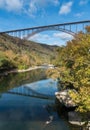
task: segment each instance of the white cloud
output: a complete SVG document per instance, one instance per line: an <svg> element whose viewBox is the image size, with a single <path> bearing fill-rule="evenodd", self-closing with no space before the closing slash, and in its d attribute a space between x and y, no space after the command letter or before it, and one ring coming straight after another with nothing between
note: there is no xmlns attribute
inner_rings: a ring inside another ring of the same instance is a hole
<svg viewBox="0 0 90 130"><path fill-rule="evenodd" d="M49 35L45 34L36 34L29 38L30 40L39 42L42 41L49 40L51 37Z"/></svg>
<svg viewBox="0 0 90 130"><path fill-rule="evenodd" d="M52 36L47 34L37 34L29 38L29 40L34 41L40 43L44 44L43 43L45 44L54 45L60 45L60 38L58 42L58 38L53 37L53 34Z"/></svg>
<svg viewBox="0 0 90 130"><path fill-rule="evenodd" d="M51 4L54 6L60 5L59 4L59 0L31 0L29 4L29 8L28 11L30 12L27 12L31 15L29 16L35 16L35 14L39 11L43 12L41 11L43 10L45 10L43 9Z"/></svg>
<svg viewBox="0 0 90 130"><path fill-rule="evenodd" d="M61 7L59 13L60 14L69 14L67 13L71 12L71 8L73 3L71 0L70 2L64 3Z"/></svg>
<svg viewBox="0 0 90 130"><path fill-rule="evenodd" d="M40 33L32 36L32 37L29 38L29 40L34 41L39 43L43 43L51 45L57 45L62 46L60 45L65 45L65 43L73 38L74 37L70 35L62 32L56 32L54 33L50 34L52 35L46 34L40 34Z"/></svg>
<svg viewBox="0 0 90 130"><path fill-rule="evenodd" d="M13 10L17 11L15 10L21 10L23 6L23 2L20 0L12 0L12 3L11 0L6 0L6 3L7 7L6 8L10 11L15 11Z"/></svg>
<svg viewBox="0 0 90 130"><path fill-rule="evenodd" d="M9 11L16 11L16 12L21 10L23 6L23 1L21 0L0 0L0 8L3 8Z"/></svg>
<svg viewBox="0 0 90 130"><path fill-rule="evenodd" d="M80 17L84 15L84 12L80 12L82 13L76 13L75 15L76 17Z"/></svg>
<svg viewBox="0 0 90 130"><path fill-rule="evenodd" d="M80 1L79 5L83 5L87 4L89 0L80 0Z"/></svg>
<svg viewBox="0 0 90 130"><path fill-rule="evenodd" d="M34 17L39 11L39 15L42 15L46 8L51 5L54 6L60 5L59 4L59 0L0 0L0 8L4 9L8 11L14 11L15 12L22 11L22 13L24 13Z"/></svg>
<svg viewBox="0 0 90 130"><path fill-rule="evenodd" d="M60 33L55 33L52 35L56 38L59 38L63 40L67 40L65 41L70 40L74 37L73 36L62 32Z"/></svg>
<svg viewBox="0 0 90 130"><path fill-rule="evenodd" d="M3 8L4 4L4 0L0 0L0 8Z"/></svg>
<svg viewBox="0 0 90 130"><path fill-rule="evenodd" d="M33 15L37 12L37 8L34 1L32 1L31 3L30 1L28 13L31 15L29 16L35 16Z"/></svg>
<svg viewBox="0 0 90 130"><path fill-rule="evenodd" d="M59 5L59 0L55 0L53 1L52 1L55 5Z"/></svg>

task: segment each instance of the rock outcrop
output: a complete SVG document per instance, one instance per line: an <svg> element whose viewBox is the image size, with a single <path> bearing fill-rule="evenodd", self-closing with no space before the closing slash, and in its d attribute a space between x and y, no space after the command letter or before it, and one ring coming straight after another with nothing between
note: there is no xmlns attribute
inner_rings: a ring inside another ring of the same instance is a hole
<svg viewBox="0 0 90 130"><path fill-rule="evenodd" d="M68 108L72 107L76 107L76 105L72 99L71 98L69 94L69 89L67 89L59 92L55 92L55 95L56 97L59 101L61 103L66 107Z"/></svg>

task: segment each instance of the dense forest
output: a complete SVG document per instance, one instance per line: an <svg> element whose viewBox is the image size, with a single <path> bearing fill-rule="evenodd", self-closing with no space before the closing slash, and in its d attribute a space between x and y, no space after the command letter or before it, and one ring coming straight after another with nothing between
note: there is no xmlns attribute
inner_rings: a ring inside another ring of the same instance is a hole
<svg viewBox="0 0 90 130"><path fill-rule="evenodd" d="M34 42L25 40L15 37L10 36L6 34L1 34L0 37L0 72L2 72L6 70L17 69L26 69L31 66L40 65L44 63L48 63L47 64L55 58L56 54L56 50L57 46L51 46L47 45Z"/></svg>
<svg viewBox="0 0 90 130"><path fill-rule="evenodd" d="M89 112L90 110L90 28L88 25L86 28L86 33L80 32L70 41L67 42L66 46L59 47L58 51L58 55L56 60L54 62L55 66L56 64L56 69L48 70L47 72L48 76L50 76L54 78L58 78L62 83L64 87L63 87L64 89L68 88L76 90L75 92L69 91L70 95L73 99L73 100L77 105L78 106L76 110L82 113L85 112Z"/></svg>

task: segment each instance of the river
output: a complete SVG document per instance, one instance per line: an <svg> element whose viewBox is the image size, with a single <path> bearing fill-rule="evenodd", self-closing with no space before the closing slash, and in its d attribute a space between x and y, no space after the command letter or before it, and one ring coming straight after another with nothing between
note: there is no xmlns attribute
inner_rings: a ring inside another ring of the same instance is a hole
<svg viewBox="0 0 90 130"><path fill-rule="evenodd" d="M54 93L59 90L57 83L58 82L52 79L47 79L45 74L45 70L39 69L37 70L33 70L29 72L16 74L10 74L4 77L0 77L0 130L80 130L70 125L66 119L62 116L59 115L55 106L55 97Z"/></svg>

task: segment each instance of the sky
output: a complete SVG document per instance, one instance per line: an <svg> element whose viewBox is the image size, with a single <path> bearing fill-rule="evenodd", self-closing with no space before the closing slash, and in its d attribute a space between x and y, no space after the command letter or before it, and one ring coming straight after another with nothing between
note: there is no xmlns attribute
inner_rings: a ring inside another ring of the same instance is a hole
<svg viewBox="0 0 90 130"><path fill-rule="evenodd" d="M58 24L68 22L80 21L85 20L90 20L90 0L0 0L0 32L8 30L19 29L23 28L27 28L37 26L49 25L54 24ZM54 31L45 31L41 33L39 33L30 38L30 40L37 41L37 42L46 43L52 45L64 45L68 40L72 39L72 36L59 31Z"/></svg>

